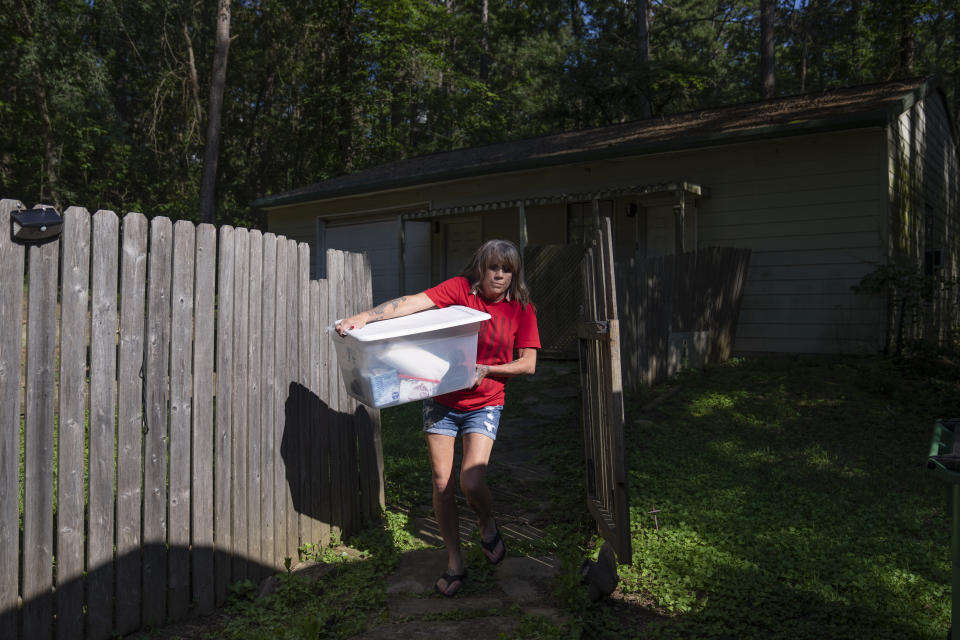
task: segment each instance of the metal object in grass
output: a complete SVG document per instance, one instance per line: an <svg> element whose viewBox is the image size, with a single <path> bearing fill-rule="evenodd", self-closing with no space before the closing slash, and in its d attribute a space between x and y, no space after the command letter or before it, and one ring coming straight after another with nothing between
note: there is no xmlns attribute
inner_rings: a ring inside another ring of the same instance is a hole
<svg viewBox="0 0 960 640"><path fill-rule="evenodd" d="M953 639L952 624L960 618L960 440L957 436L960 418L937 420L933 430L927 467L932 470L937 477L950 484L951 545L952 567L952 590L951 627L947 635L948 640Z"/></svg>
<svg viewBox="0 0 960 640"><path fill-rule="evenodd" d="M655 508L655 505L652 505L652 509L646 513L653 516L656 530L659 531L659 526L658 521L657 514L661 512L661 510Z"/></svg>

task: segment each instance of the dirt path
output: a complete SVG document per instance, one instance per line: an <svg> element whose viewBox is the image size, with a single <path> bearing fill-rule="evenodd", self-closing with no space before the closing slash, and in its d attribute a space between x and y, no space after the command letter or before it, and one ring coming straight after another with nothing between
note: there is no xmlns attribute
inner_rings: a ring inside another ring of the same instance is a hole
<svg viewBox="0 0 960 640"><path fill-rule="evenodd" d="M508 557L497 567L488 567L474 544L467 553L469 575L461 591L451 599L434 594L434 583L446 565L446 553L441 548L405 553L387 584L389 621L354 637L358 640L397 638L437 638L453 632L475 640L496 639L501 633L516 634L523 624L541 619L562 625L564 615L555 606L550 585L559 567L554 556L530 556L517 551L527 542L541 538L545 528L555 516L555 505L545 498L551 494L555 480L546 462L537 462L545 429L563 428L575 433L579 412L577 365L571 362L541 362L535 375L527 380L510 381L507 402L488 473L496 517L509 550ZM461 512L461 533L463 540L475 540L475 517L461 496L457 496ZM435 520L431 517L416 520L418 535L431 545L442 545Z"/></svg>

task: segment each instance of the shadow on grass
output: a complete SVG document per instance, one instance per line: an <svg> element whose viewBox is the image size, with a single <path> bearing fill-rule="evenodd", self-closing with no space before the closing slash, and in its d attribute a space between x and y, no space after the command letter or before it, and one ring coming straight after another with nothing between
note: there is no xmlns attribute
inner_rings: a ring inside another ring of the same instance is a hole
<svg viewBox="0 0 960 640"><path fill-rule="evenodd" d="M634 398L627 431L635 548L627 587L650 592L665 607L679 614L665 633L730 634L738 638L942 638L949 623L949 534L942 488L925 470L925 454L940 398L925 398L923 389L879 387L847 363L834 360L781 366L742 364L684 378L681 392L658 407L658 414L636 423L639 404ZM647 510L659 508L657 532ZM858 367L870 367L870 362L856 361Z"/></svg>

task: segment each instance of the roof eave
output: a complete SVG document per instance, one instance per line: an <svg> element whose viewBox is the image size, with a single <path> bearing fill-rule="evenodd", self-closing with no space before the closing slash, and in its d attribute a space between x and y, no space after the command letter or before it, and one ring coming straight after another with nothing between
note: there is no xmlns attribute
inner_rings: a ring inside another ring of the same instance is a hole
<svg viewBox="0 0 960 640"><path fill-rule="evenodd" d="M696 134L692 136L677 136L657 141L638 141L597 149L479 165L459 167L425 176L421 175L382 180L373 185L351 185L342 188L260 198L250 204L254 209L266 209L364 194L369 194L505 173L606 159L646 155L748 142L759 140L880 126L885 126L902 111L897 106L842 116L758 127L742 131ZM916 99L911 91L907 99Z"/></svg>

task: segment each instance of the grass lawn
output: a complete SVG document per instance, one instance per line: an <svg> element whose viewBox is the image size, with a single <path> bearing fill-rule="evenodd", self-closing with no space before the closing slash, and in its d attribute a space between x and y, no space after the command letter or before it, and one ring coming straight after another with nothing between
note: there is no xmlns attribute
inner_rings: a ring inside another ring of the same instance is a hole
<svg viewBox="0 0 960 640"><path fill-rule="evenodd" d="M960 416L960 366L947 359L803 358L738 358L702 372L684 372L678 379L626 398L626 443L633 528L633 563L619 566L620 586L610 599L592 604L579 582L578 564L586 557L595 557L600 544L584 503L582 447L575 416L545 434L540 456L553 467L556 479L550 501L557 518L545 528L543 539L512 552L557 554L564 567L555 584L555 602L567 612L569 625L561 629L537 620L522 628L516 638L811 639L943 639L950 624L950 528L946 506L947 487L925 467L935 418ZM286 575L276 596L253 602L251 584L236 590L226 621L202 638L348 638L387 614L384 581L402 552L423 545L411 534L407 513L429 503L430 476L419 425L419 403L384 410L383 431L388 511L383 525L346 541L353 549L326 549L316 554L339 567L317 584ZM510 393L518 398L530 380L512 380ZM657 521L647 512L658 508Z"/></svg>
<svg viewBox="0 0 960 640"><path fill-rule="evenodd" d="M908 360L791 358L787 359L739 359L703 372L688 372L675 381L628 400L626 431L633 530L633 566L621 568L621 591L642 597L668 616L645 629L650 637L823 638L944 638L950 623L950 537L945 485L925 468L934 418L960 416L960 367L945 359ZM641 407L663 394L669 394L645 416ZM659 531L648 511L658 509Z"/></svg>

